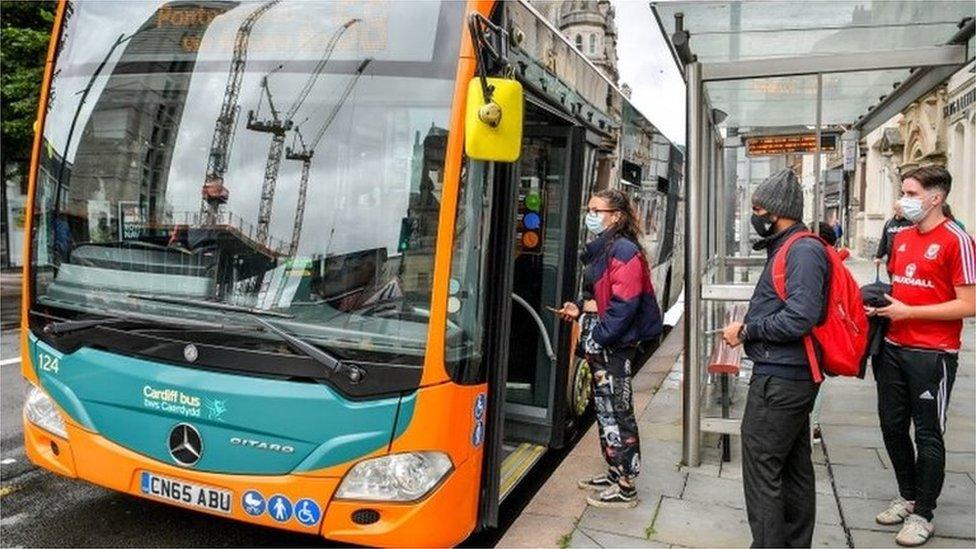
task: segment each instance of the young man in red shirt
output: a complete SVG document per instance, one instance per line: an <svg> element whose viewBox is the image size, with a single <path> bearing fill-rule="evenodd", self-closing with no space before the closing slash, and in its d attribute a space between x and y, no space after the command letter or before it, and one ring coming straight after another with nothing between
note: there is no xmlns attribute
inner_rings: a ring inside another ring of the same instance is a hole
<svg viewBox="0 0 976 549"><path fill-rule="evenodd" d="M881 524L904 523L895 540L902 546L922 545L934 534L933 513L945 477L945 448L943 438L949 399L956 373L963 319L976 315L976 250L972 238L944 215L942 207L951 188L951 176L943 167L925 166L903 173L900 206L905 217L916 225L895 235L888 266L892 276L892 293L889 306L867 312L889 318L891 322L880 361L874 366L878 395L878 409L885 445L895 471L900 494L876 519ZM909 434L909 428L914 421L915 448Z"/></svg>

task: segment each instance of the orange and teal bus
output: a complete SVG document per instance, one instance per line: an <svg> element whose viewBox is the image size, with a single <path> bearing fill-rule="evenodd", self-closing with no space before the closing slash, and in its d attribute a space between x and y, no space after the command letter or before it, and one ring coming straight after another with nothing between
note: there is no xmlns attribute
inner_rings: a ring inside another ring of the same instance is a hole
<svg viewBox="0 0 976 549"><path fill-rule="evenodd" d="M588 370L573 354L575 331L545 309L574 298L579 288L582 207L591 191L611 185L628 188L640 205L658 297L667 308L681 291L681 151L640 114L605 75L528 2L325 2L176 0L63 2L58 9L43 82L31 171L23 301L23 374L30 386L24 409L26 454L49 471L129 494L228 518L364 545L451 545L496 522L499 505L545 450L564 446L580 429L588 400Z"/></svg>

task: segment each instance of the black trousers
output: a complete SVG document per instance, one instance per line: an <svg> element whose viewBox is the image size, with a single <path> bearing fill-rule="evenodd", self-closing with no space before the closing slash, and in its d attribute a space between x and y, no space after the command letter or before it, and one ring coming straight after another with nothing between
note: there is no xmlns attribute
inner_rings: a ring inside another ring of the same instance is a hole
<svg viewBox="0 0 976 549"><path fill-rule="evenodd" d="M754 375L751 380L741 428L743 480L748 519L753 537L753 547L811 547L816 511L815 477L811 457L809 416L819 389L819 385L811 381L797 381L765 375Z"/></svg>
<svg viewBox="0 0 976 549"><path fill-rule="evenodd" d="M953 386L958 365L958 355L951 353L904 348L885 342L881 356L874 367L878 396L878 412L885 446L894 469L901 497L915 503L915 513L931 520L945 478L945 447L943 437L950 394ZM915 434L914 447L910 435L910 424L914 424Z"/></svg>
<svg viewBox="0 0 976 549"><path fill-rule="evenodd" d="M598 354L592 354L587 356L592 372L592 384L595 408L602 452L609 467L615 469L625 478L632 479L640 473L640 444L637 424L633 407L633 400L631 376L636 347L624 347L612 351L604 350Z"/></svg>

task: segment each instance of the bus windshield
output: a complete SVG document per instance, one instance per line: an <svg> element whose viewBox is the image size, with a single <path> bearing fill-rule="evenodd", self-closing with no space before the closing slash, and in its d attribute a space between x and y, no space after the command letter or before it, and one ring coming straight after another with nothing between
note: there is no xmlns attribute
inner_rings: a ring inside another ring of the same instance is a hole
<svg viewBox="0 0 976 549"><path fill-rule="evenodd" d="M169 2L68 2L52 83L33 209L32 259L34 306L65 318L87 313L139 313L252 325L245 312L264 314L283 330L337 351L391 353L421 359L426 342L434 251L463 6L460 2L257 2L176 0Z"/></svg>

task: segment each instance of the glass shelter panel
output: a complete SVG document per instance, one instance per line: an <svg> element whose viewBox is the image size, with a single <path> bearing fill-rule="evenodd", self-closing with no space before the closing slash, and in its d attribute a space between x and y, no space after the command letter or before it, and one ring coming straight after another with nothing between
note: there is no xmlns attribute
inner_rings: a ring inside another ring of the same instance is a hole
<svg viewBox="0 0 976 549"><path fill-rule="evenodd" d="M676 13L684 13L684 26L691 34L691 49L702 63L821 54L839 54L865 51L906 49L944 44L957 30L957 25L962 19L973 15L973 5L969 0L930 2L907 0L849 0L824 2L774 1L714 2L680 1L654 3L668 37L674 32Z"/></svg>
<svg viewBox="0 0 976 549"><path fill-rule="evenodd" d="M726 127L745 128L793 127L814 126L816 122L817 80L815 76L792 76L730 81L707 82L704 87L711 106L727 113L728 117L722 124Z"/></svg>

